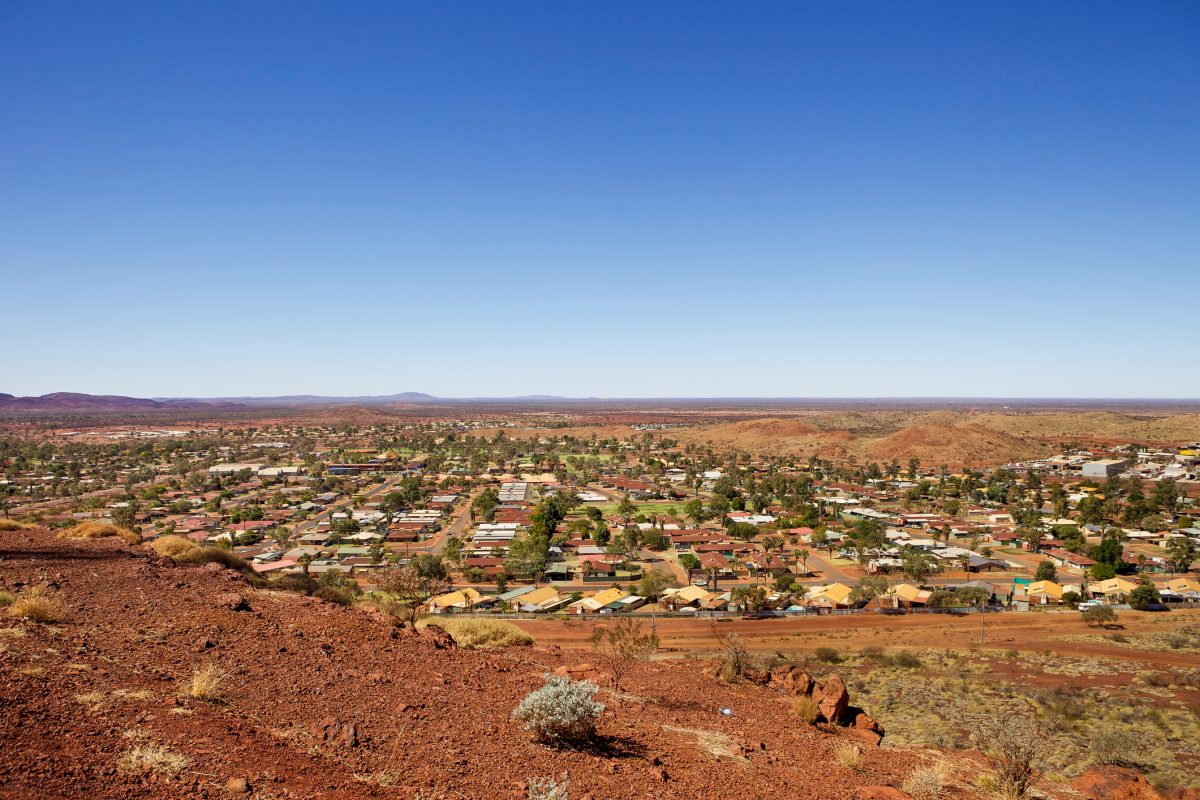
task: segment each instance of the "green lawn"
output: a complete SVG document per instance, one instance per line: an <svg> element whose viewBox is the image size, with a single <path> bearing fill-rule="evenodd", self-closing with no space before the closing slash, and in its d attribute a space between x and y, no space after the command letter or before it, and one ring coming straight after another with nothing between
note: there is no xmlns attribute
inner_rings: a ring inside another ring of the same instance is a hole
<svg viewBox="0 0 1200 800"><path fill-rule="evenodd" d="M677 514L682 514L685 501L644 501L634 503L638 508L638 513L647 515L668 514L673 508ZM606 515L612 515L617 513L618 502L609 503L589 503L581 504L580 508L594 507L598 508Z"/></svg>

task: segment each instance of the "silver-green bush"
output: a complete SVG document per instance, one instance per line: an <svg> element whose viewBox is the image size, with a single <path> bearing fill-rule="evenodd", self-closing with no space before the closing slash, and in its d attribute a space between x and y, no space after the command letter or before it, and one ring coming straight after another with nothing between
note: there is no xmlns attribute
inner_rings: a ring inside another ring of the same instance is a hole
<svg viewBox="0 0 1200 800"><path fill-rule="evenodd" d="M556 744L586 741L594 736L596 722L606 707L593 698L598 688L592 681L574 681L565 677L547 675L545 685L529 693L514 710L512 716L523 723L540 742Z"/></svg>

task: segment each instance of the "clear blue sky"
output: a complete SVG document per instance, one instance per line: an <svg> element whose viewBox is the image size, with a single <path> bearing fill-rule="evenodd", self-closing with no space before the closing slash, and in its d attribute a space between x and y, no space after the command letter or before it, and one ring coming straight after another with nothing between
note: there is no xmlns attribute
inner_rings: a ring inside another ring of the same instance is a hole
<svg viewBox="0 0 1200 800"><path fill-rule="evenodd" d="M62 390L153 396L388 393L413 389L444 396L551 394L610 396L1200 396L1200 3L656 2L0 2L0 267L4 299L0 391L27 395Z"/></svg>

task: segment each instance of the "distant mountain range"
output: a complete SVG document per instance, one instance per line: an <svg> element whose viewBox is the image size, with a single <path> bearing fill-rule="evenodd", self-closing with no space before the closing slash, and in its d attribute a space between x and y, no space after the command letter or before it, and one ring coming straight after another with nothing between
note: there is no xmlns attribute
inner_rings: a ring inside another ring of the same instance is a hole
<svg viewBox="0 0 1200 800"><path fill-rule="evenodd" d="M298 395L267 397L167 398L139 398L115 395L97 395L69 392L57 392L40 396L17 396L0 392L0 412L110 412L178 409L314 407L338 405L383 406L402 404L442 402L455 402L447 398L439 398L422 392L405 392L387 395L369 396L336 396ZM564 400L569 399L545 395L533 395L524 397L502 398L472 398L469 400L511 401Z"/></svg>
<svg viewBox="0 0 1200 800"><path fill-rule="evenodd" d="M98 395L70 392L57 392L44 395L20 397L0 392L0 411L33 412L87 412L156 410L197 408L294 407L350 404L359 405L387 405L399 403L426 402L436 400L433 396L416 392L408 392L392 395L364 397L330 397L310 395L271 397L221 398L142 398L114 395Z"/></svg>
<svg viewBox="0 0 1200 800"><path fill-rule="evenodd" d="M175 399L150 399L111 395L96 395L68 392L58 392L34 397L22 397L0 392L0 411L60 412L153 410L194 407L235 407L239 404L224 401L209 402Z"/></svg>
<svg viewBox="0 0 1200 800"><path fill-rule="evenodd" d="M69 392L56 392L47 395L23 397L0 392L0 414L108 413L186 410L297 408L316 408L330 406L382 407L419 404L500 406L524 404L580 407L591 406L607 408L669 404L686 407L737 408L767 406L806 408L958 408L1003 410L1034 407L1085 410L1120 410L1135 407L1194 413L1200 399L1153 399L1017 398L883 398L774 398L734 397L618 398L568 397L542 394L502 397L445 398L418 392L405 392L387 395L351 396L296 395L267 397L167 398L142 398Z"/></svg>

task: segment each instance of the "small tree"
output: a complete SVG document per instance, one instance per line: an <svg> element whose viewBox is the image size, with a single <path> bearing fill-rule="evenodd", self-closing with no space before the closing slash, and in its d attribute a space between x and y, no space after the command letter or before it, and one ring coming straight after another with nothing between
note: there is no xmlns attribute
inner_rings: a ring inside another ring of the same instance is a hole
<svg viewBox="0 0 1200 800"><path fill-rule="evenodd" d="M643 597L653 600L657 600L665 589L670 585L671 581L667 576L662 573L652 570L647 570L638 582L638 593Z"/></svg>
<svg viewBox="0 0 1200 800"><path fill-rule="evenodd" d="M1019 800L1027 796L1045 762L1046 735L1034 721L1025 717L1007 717L994 720L981 730L982 742L986 744L988 757L996 776L1002 796Z"/></svg>
<svg viewBox="0 0 1200 800"><path fill-rule="evenodd" d="M391 595L402 610L402 617L410 624L415 624L423 602L427 597L447 586L441 578L423 576L413 565L391 569L381 582L380 587L383 591Z"/></svg>
<svg viewBox="0 0 1200 800"><path fill-rule="evenodd" d="M1038 564L1035 575L1035 581L1052 581L1056 580L1056 567L1053 561L1047 560L1043 560Z"/></svg>
<svg viewBox="0 0 1200 800"><path fill-rule="evenodd" d="M1097 626L1102 627L1108 627L1116 622L1117 618L1117 612L1109 606L1103 605L1097 605L1089 607L1082 612L1083 619L1091 627Z"/></svg>
<svg viewBox="0 0 1200 800"><path fill-rule="evenodd" d="M1161 599L1158 590L1153 584L1147 583L1141 583L1130 592L1129 599L1130 604L1134 609L1141 610L1146 610L1151 606L1159 603Z"/></svg>
<svg viewBox="0 0 1200 800"><path fill-rule="evenodd" d="M743 586L734 588L730 594L730 602L746 614L760 611L766 606L767 598L767 591L761 586Z"/></svg>
<svg viewBox="0 0 1200 800"><path fill-rule="evenodd" d="M648 660L660 647L659 639L653 630L647 632L643 623L627 618L620 618L612 626L601 626L594 629L591 638L592 645L612 676L612 689L620 692L622 680L632 666L636 663Z"/></svg>

